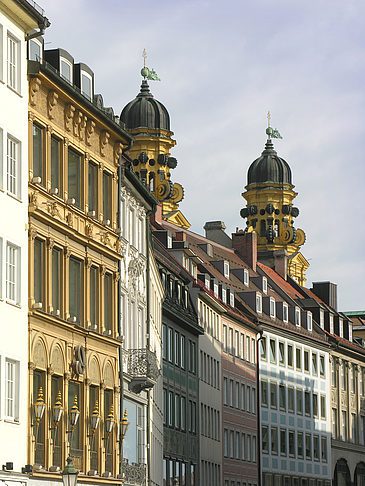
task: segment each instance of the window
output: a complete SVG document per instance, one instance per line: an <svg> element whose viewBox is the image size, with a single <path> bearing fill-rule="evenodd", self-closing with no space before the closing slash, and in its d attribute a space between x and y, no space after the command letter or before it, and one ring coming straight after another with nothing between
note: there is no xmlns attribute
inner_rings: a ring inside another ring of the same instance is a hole
<svg viewBox="0 0 365 486"><path fill-rule="evenodd" d="M247 461L251 461L251 436L249 435L247 435L247 442L246 455L246 459Z"/></svg>
<svg viewBox="0 0 365 486"><path fill-rule="evenodd" d="M173 394L172 392L168 392L168 425L171 426L173 425L174 414L173 411Z"/></svg>
<svg viewBox="0 0 365 486"><path fill-rule="evenodd" d="M7 41L7 82L9 87L19 92L20 90L20 61L19 57L20 51L20 42L12 36L8 34Z"/></svg>
<svg viewBox="0 0 365 486"><path fill-rule="evenodd" d="M180 420L181 416L180 407L180 399L181 397L179 395L175 394L175 426L176 428L180 428Z"/></svg>
<svg viewBox="0 0 365 486"><path fill-rule="evenodd" d="M301 432L297 432L297 455L299 458L303 458L303 433Z"/></svg>
<svg viewBox="0 0 365 486"><path fill-rule="evenodd" d="M304 350L304 371L309 373L309 352L308 350Z"/></svg>
<svg viewBox="0 0 365 486"><path fill-rule="evenodd" d="M181 426L181 430L185 431L186 429L186 398L182 396L180 402L180 410L181 416L180 420Z"/></svg>
<svg viewBox="0 0 365 486"><path fill-rule="evenodd" d="M261 313L262 313L262 298L261 294L257 293L256 294L256 312Z"/></svg>
<svg viewBox="0 0 365 486"><path fill-rule="evenodd" d="M337 438L338 430L338 420L337 409L333 408L332 409L332 438L336 439Z"/></svg>
<svg viewBox="0 0 365 486"><path fill-rule="evenodd" d="M304 393L304 397L305 413L306 416L310 416L311 414L310 394L310 392L309 391L305 391Z"/></svg>
<svg viewBox="0 0 365 486"><path fill-rule="evenodd" d="M12 137L8 135L7 142L7 189L8 193L16 197L20 197L20 142L17 141Z"/></svg>
<svg viewBox="0 0 365 486"><path fill-rule="evenodd" d="M173 330L170 328L168 328L168 359L171 363L173 360Z"/></svg>
<svg viewBox="0 0 365 486"><path fill-rule="evenodd" d="M233 343L233 329L231 328L229 328L229 352L230 354L234 354Z"/></svg>
<svg viewBox="0 0 365 486"><path fill-rule="evenodd" d="M229 385L229 406L233 407L233 380L230 380Z"/></svg>
<svg viewBox="0 0 365 486"><path fill-rule="evenodd" d="M329 315L330 329L330 334L333 334L334 332L334 318L333 314L330 313Z"/></svg>
<svg viewBox="0 0 365 486"><path fill-rule="evenodd" d="M107 334L111 334L113 327L113 306L112 289L113 281L112 283L113 278L111 274L106 273L104 277L104 329ZM139 331L139 344L141 344L141 334ZM140 328L141 323L139 317L138 324Z"/></svg>
<svg viewBox="0 0 365 486"><path fill-rule="evenodd" d="M246 388L246 410L247 412L251 412L251 390L250 386L247 385Z"/></svg>
<svg viewBox="0 0 365 486"><path fill-rule="evenodd" d="M111 195L112 197L112 179L111 175L105 172L103 172L103 222L109 225L112 219Z"/></svg>
<svg viewBox="0 0 365 486"><path fill-rule="evenodd" d="M266 277L262 277L262 289L265 294L267 293L267 281Z"/></svg>
<svg viewBox="0 0 365 486"><path fill-rule="evenodd" d="M276 313L275 312L275 300L272 298L270 298L270 316L271 318L275 318Z"/></svg>
<svg viewBox="0 0 365 486"><path fill-rule="evenodd" d="M289 386L287 390L288 390L288 411L290 412L294 412L294 388L290 386Z"/></svg>
<svg viewBox="0 0 365 486"><path fill-rule="evenodd" d="M227 457L228 457L228 430L226 429L224 429L224 456Z"/></svg>
<svg viewBox="0 0 365 486"><path fill-rule="evenodd" d="M289 344L288 343L287 350L287 357L288 367L293 368L293 346Z"/></svg>
<svg viewBox="0 0 365 486"><path fill-rule="evenodd" d="M322 355L320 355L320 362L319 360L320 368L320 377L324 378L325 376L325 357Z"/></svg>
<svg viewBox="0 0 365 486"><path fill-rule="evenodd" d="M280 454L284 456L286 456L287 452L287 433L286 429L280 429Z"/></svg>
<svg viewBox="0 0 365 486"><path fill-rule="evenodd" d="M312 403L313 415L314 417L318 417L318 395L317 393L313 393L312 398Z"/></svg>
<svg viewBox="0 0 365 486"><path fill-rule="evenodd" d="M285 346L283 342L279 342L279 364L283 366L285 366Z"/></svg>
<svg viewBox="0 0 365 486"><path fill-rule="evenodd" d="M302 415L303 413L303 393L301 389L297 389L296 392L296 402L297 414Z"/></svg>
<svg viewBox="0 0 365 486"><path fill-rule="evenodd" d="M340 368L341 372L341 384L342 390L346 390L347 389L347 385L345 364L343 361Z"/></svg>
<svg viewBox="0 0 365 486"><path fill-rule="evenodd" d="M73 83L72 76L72 67L71 63L67 60L63 58L60 58L60 74L62 78L63 78L71 84Z"/></svg>
<svg viewBox="0 0 365 486"><path fill-rule="evenodd" d="M312 458L311 435L309 434L305 434L305 456L307 460L311 460Z"/></svg>
<svg viewBox="0 0 365 486"><path fill-rule="evenodd" d="M307 315L307 329L310 331L312 331L312 316L311 312L308 312Z"/></svg>
<svg viewBox="0 0 365 486"><path fill-rule="evenodd" d="M339 318L339 336L343 338L344 337L343 330L343 319L341 318Z"/></svg>
<svg viewBox="0 0 365 486"><path fill-rule="evenodd" d="M245 358L245 335L241 333L240 338L241 341L240 346L241 359L244 360ZM266 339L265 337L264 339ZM266 343L265 344L266 346Z"/></svg>
<svg viewBox="0 0 365 486"><path fill-rule="evenodd" d="M42 46L40 42L35 39L31 39L28 44L29 53L28 54L28 58L29 60L41 62L42 60Z"/></svg>
<svg viewBox="0 0 365 486"><path fill-rule="evenodd" d="M350 366L350 389L351 393L355 393L356 389L356 375L355 371L354 366Z"/></svg>
<svg viewBox="0 0 365 486"><path fill-rule="evenodd" d="M81 92L84 96L90 100L91 100L92 96L92 79L90 75L82 71L81 74Z"/></svg>
<svg viewBox="0 0 365 486"><path fill-rule="evenodd" d="M223 341L222 345L224 353L225 352L227 352L227 326L225 325L223 325Z"/></svg>
<svg viewBox="0 0 365 486"><path fill-rule="evenodd" d="M246 359L249 363L251 361L250 344L250 337L248 336L246 336Z"/></svg>
<svg viewBox="0 0 365 486"><path fill-rule="evenodd" d="M33 178L40 178L40 182L44 182L43 165L44 165L43 158L43 146L44 132L43 128L38 125L34 123L33 126Z"/></svg>
<svg viewBox="0 0 365 486"><path fill-rule="evenodd" d="M68 200L75 204L77 207L81 207L81 156L72 149L70 147L68 150Z"/></svg>
<svg viewBox="0 0 365 486"><path fill-rule="evenodd" d="M270 362L276 363L276 340L274 339L270 339Z"/></svg>
<svg viewBox="0 0 365 486"><path fill-rule="evenodd" d="M357 425L356 414L352 413L351 416L351 441L352 443L356 443L357 442L356 437Z"/></svg>
<svg viewBox="0 0 365 486"><path fill-rule="evenodd" d="M260 340L260 357L261 359L266 361L267 357L267 356L266 337L262 337Z"/></svg>
<svg viewBox="0 0 365 486"><path fill-rule="evenodd" d="M289 430L288 434L289 442L289 455L290 457L294 457L295 455L295 433L293 430Z"/></svg>
<svg viewBox="0 0 365 486"><path fill-rule="evenodd" d="M312 353L312 354L312 373L313 375L317 375L318 373L317 355L318 354Z"/></svg>
<svg viewBox="0 0 365 486"><path fill-rule="evenodd" d="M240 407L240 386L239 382L236 382L235 385L235 406L238 410Z"/></svg>
<svg viewBox="0 0 365 486"><path fill-rule="evenodd" d="M301 317L300 310L297 306L295 309L295 325L299 327L300 327L301 323L301 319L300 319Z"/></svg>
<svg viewBox="0 0 365 486"><path fill-rule="evenodd" d="M325 395L321 395L320 398L321 416L322 419L326 419L326 397Z"/></svg>
<svg viewBox="0 0 365 486"><path fill-rule="evenodd" d="M10 243L7 243L6 254L6 298L10 301L14 303L19 304L20 300L20 248Z"/></svg>
<svg viewBox="0 0 365 486"><path fill-rule="evenodd" d="M74 322L81 323L81 313L82 291L82 262L74 257L70 257L69 262L69 312L71 320Z"/></svg>
<svg viewBox="0 0 365 486"><path fill-rule="evenodd" d="M270 407L276 409L277 407L277 384L274 382L270 382Z"/></svg>
<svg viewBox="0 0 365 486"><path fill-rule="evenodd" d="M224 276L227 278L229 278L229 263L228 261L224 261Z"/></svg>
<svg viewBox="0 0 365 486"><path fill-rule="evenodd" d="M323 330L324 328L324 310L322 309L320 309L320 326Z"/></svg>
<svg viewBox="0 0 365 486"><path fill-rule="evenodd" d="M327 437L321 437L321 458L323 462L327 462Z"/></svg>
<svg viewBox="0 0 365 486"><path fill-rule="evenodd" d="M263 380L261 380L261 405L264 406L268 406L268 382ZM241 386L244 387L244 385Z"/></svg>
<svg viewBox="0 0 365 486"><path fill-rule="evenodd" d="M235 432L235 457L236 459L240 459L240 453L241 455L240 446L240 432Z"/></svg>
<svg viewBox="0 0 365 486"><path fill-rule="evenodd" d="M336 367L336 363L334 358L332 358L331 369L331 375L332 383L332 387L337 387L337 378Z"/></svg>
<svg viewBox="0 0 365 486"><path fill-rule="evenodd" d="M60 160L61 160L61 141L53 136L51 138L51 188L55 194L60 194L61 168Z"/></svg>
<svg viewBox="0 0 365 486"><path fill-rule="evenodd" d="M252 394L251 407L251 411L254 415L256 412L256 389L254 388L252 388Z"/></svg>
<svg viewBox="0 0 365 486"><path fill-rule="evenodd" d="M313 458L315 461L319 461L319 436L315 435L313 437Z"/></svg>
<svg viewBox="0 0 365 486"><path fill-rule="evenodd" d="M44 303L43 295L44 283L43 279L45 266L44 255L44 241L37 238L35 238L34 243L34 299L35 303L40 304Z"/></svg>
<svg viewBox="0 0 365 486"><path fill-rule="evenodd" d="M97 299L98 291L98 268L91 266L90 271L90 321L92 328L96 328L98 323L97 314L97 309L98 297Z"/></svg>
<svg viewBox="0 0 365 486"><path fill-rule="evenodd" d="M181 368L185 369L185 337L182 335L181 334L180 341L180 354L181 364Z"/></svg>
<svg viewBox="0 0 365 486"><path fill-rule="evenodd" d="M97 166L93 163L90 162L88 166L88 210L90 216L97 216L97 190L98 170Z"/></svg>
<svg viewBox="0 0 365 486"><path fill-rule="evenodd" d="M174 347L175 351L175 357L174 361L175 365L179 366L180 365L179 354L180 348L179 344L180 340L180 336L178 332L176 331L174 331L175 343Z"/></svg>
<svg viewBox="0 0 365 486"><path fill-rule="evenodd" d="M288 321L288 305L285 303L283 303L283 322L287 323Z"/></svg>
<svg viewBox="0 0 365 486"><path fill-rule="evenodd" d="M230 431L230 452L229 454L231 458L234 458L234 432L232 431Z"/></svg>
<svg viewBox="0 0 365 486"><path fill-rule="evenodd" d="M224 405L228 405L228 380L225 376L223 379L223 401Z"/></svg>
<svg viewBox="0 0 365 486"><path fill-rule="evenodd" d="M244 284L247 286L249 286L249 271L246 269L244 269Z"/></svg>
<svg viewBox="0 0 365 486"><path fill-rule="evenodd" d="M286 410L286 394L285 385L280 384L279 387L279 406L281 410Z"/></svg>
<svg viewBox="0 0 365 486"><path fill-rule="evenodd" d="M252 462L256 463L256 457L257 447L256 440L256 436L252 436Z"/></svg>
<svg viewBox="0 0 365 486"><path fill-rule="evenodd" d="M19 386L19 363L10 359L6 359L5 362L5 414L6 418L13 420L18 420L18 408Z"/></svg>
<svg viewBox="0 0 365 486"><path fill-rule="evenodd" d="M239 357L239 331L235 330L235 356L238 357Z"/></svg>
<svg viewBox="0 0 365 486"><path fill-rule="evenodd" d="M278 452L278 434L277 429L276 427L272 427L271 430L271 453L273 454L277 454Z"/></svg>
<svg viewBox="0 0 365 486"><path fill-rule="evenodd" d="M266 426L262 426L261 430L262 440L262 451L263 453L267 453L269 452L268 447L269 447L268 438L268 427Z"/></svg>
<svg viewBox="0 0 365 486"><path fill-rule="evenodd" d="M296 368L297 370L301 370L302 369L301 358L301 348L296 348Z"/></svg>

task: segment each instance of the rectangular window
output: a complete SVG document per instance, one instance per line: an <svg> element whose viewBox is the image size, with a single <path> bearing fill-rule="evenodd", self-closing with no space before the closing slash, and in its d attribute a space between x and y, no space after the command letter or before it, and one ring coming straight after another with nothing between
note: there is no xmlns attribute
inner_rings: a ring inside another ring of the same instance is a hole
<svg viewBox="0 0 365 486"><path fill-rule="evenodd" d="M246 269L244 269L244 283L247 287L249 284L249 271Z"/></svg>
<svg viewBox="0 0 365 486"><path fill-rule="evenodd" d="M321 395L320 398L321 415L321 419L326 419L326 397L325 395Z"/></svg>
<svg viewBox="0 0 365 486"><path fill-rule="evenodd" d="M225 325L223 325L223 342L222 344L224 353L225 352L227 352L227 326Z"/></svg>
<svg viewBox="0 0 365 486"><path fill-rule="evenodd" d="M286 410L286 394L285 385L280 384L279 387L279 406L281 410Z"/></svg>
<svg viewBox="0 0 365 486"><path fill-rule="evenodd" d="M180 419L181 415L180 414L180 399L181 397L179 395L175 394L175 426L176 428L180 428Z"/></svg>
<svg viewBox="0 0 365 486"><path fill-rule="evenodd" d="M261 380L261 405L264 406L268 406L268 382L263 380ZM243 385L242 385L243 387L245 386Z"/></svg>
<svg viewBox="0 0 365 486"><path fill-rule="evenodd" d="M229 353L233 355L234 354L233 341L233 329L231 328L229 328Z"/></svg>
<svg viewBox="0 0 365 486"><path fill-rule="evenodd" d="M226 429L224 429L224 456L227 457L228 457L228 430Z"/></svg>
<svg viewBox="0 0 365 486"><path fill-rule="evenodd" d="M297 454L298 458L303 458L303 433L301 432L297 432Z"/></svg>
<svg viewBox="0 0 365 486"><path fill-rule="evenodd" d="M33 126L33 177L40 178L40 182L45 186L44 174L43 147L44 132L43 128L38 125L34 123Z"/></svg>
<svg viewBox="0 0 365 486"><path fill-rule="evenodd" d="M229 385L229 406L233 407L233 380L230 380Z"/></svg>
<svg viewBox="0 0 365 486"><path fill-rule="evenodd" d="M285 347L283 342L279 342L279 364L283 366L285 366Z"/></svg>
<svg viewBox="0 0 365 486"><path fill-rule="evenodd" d="M266 341L266 337L262 337L259 342L260 342L260 356L261 360L267 361L267 352Z"/></svg>
<svg viewBox="0 0 365 486"><path fill-rule="evenodd" d="M294 388L290 386L288 388L288 411L293 413L294 411Z"/></svg>
<svg viewBox="0 0 365 486"><path fill-rule="evenodd" d="M81 92L84 96L90 100L91 100L92 90L92 78L87 74L83 72L81 72Z"/></svg>
<svg viewBox="0 0 365 486"><path fill-rule="evenodd" d="M256 312L261 313L262 313L262 298L261 294L256 293Z"/></svg>
<svg viewBox="0 0 365 486"><path fill-rule="evenodd" d="M268 427L266 426L262 426L261 430L262 438L262 452L267 454L269 452L269 448L268 431ZM243 456L242 459L244 459Z"/></svg>
<svg viewBox="0 0 365 486"><path fill-rule="evenodd" d="M239 382L236 382L235 385L235 406L238 410L240 407L240 386Z"/></svg>
<svg viewBox="0 0 365 486"><path fill-rule="evenodd" d="M270 362L275 363L276 363L276 340L274 339L270 339Z"/></svg>
<svg viewBox="0 0 365 486"><path fill-rule="evenodd" d="M252 462L256 463L256 459L257 445L256 436L253 436L252 439Z"/></svg>
<svg viewBox="0 0 365 486"><path fill-rule="evenodd" d="M44 303L43 295L44 281L44 272L45 268L44 253L44 241L37 238L35 238L34 243L34 299L35 303L40 304Z"/></svg>
<svg viewBox="0 0 365 486"><path fill-rule="evenodd" d="M270 407L276 409L277 407L277 383L274 382L270 382Z"/></svg>
<svg viewBox="0 0 365 486"><path fill-rule="evenodd" d="M348 433L347 435L347 413L346 411L342 411L342 431L341 438L344 442L345 441L347 440Z"/></svg>
<svg viewBox="0 0 365 486"><path fill-rule="evenodd" d="M93 328L97 328L98 322L98 311L97 304L99 300L98 297L98 268L91 265L90 272L90 323Z"/></svg>
<svg viewBox="0 0 365 486"><path fill-rule="evenodd" d="M74 257L70 257L69 262L69 312L71 320L74 322L81 323L81 316L82 308L81 310L82 296L82 262Z"/></svg>
<svg viewBox="0 0 365 486"><path fill-rule="evenodd" d="M168 424L169 426L173 426L174 413L173 408L173 394L172 392L168 392Z"/></svg>
<svg viewBox="0 0 365 486"><path fill-rule="evenodd" d="M321 437L321 458L322 462L327 462L327 437Z"/></svg>
<svg viewBox="0 0 365 486"><path fill-rule="evenodd" d="M288 455L287 454L287 433L286 429L280 429L280 454L284 456Z"/></svg>
<svg viewBox="0 0 365 486"><path fill-rule="evenodd" d="M104 277L104 328L106 333L111 335L113 327L113 291L112 293L113 281L112 283L113 278L111 274L106 273ZM141 338L140 334L138 338ZM140 325L140 321L138 324Z"/></svg>
<svg viewBox="0 0 365 486"><path fill-rule="evenodd" d="M317 355L318 354L312 353L312 354L312 373L313 375L317 375L318 373Z"/></svg>
<svg viewBox="0 0 365 486"><path fill-rule="evenodd" d="M167 424L167 409L168 411L167 402L167 391L164 387L163 392L163 424Z"/></svg>
<svg viewBox="0 0 365 486"><path fill-rule="evenodd" d="M72 67L71 63L67 60L63 58L60 58L60 73L61 77L65 79L68 83L72 84Z"/></svg>
<svg viewBox="0 0 365 486"><path fill-rule="evenodd" d="M241 333L240 338L240 355L242 360L246 359L245 358L245 338L244 334Z"/></svg>
<svg viewBox="0 0 365 486"><path fill-rule="evenodd" d="M296 404L297 414L302 415L303 413L303 394L302 389L296 389Z"/></svg>
<svg viewBox="0 0 365 486"><path fill-rule="evenodd" d="M301 370L302 369L301 358L301 348L296 348L296 368L297 370Z"/></svg>
<svg viewBox="0 0 365 486"><path fill-rule="evenodd" d="M278 435L277 428L275 427L271 427L271 453L273 454L277 454L278 452Z"/></svg>
<svg viewBox="0 0 365 486"><path fill-rule="evenodd" d="M8 419L14 420L18 420L18 407L19 385L19 363L10 359L6 359L5 362L5 414Z"/></svg>
<svg viewBox="0 0 365 486"><path fill-rule="evenodd" d="M173 362L173 330L170 328L168 328L168 360L171 362Z"/></svg>
<svg viewBox="0 0 365 486"><path fill-rule="evenodd" d="M7 191L14 196L20 197L20 143L10 136L8 136L7 141Z"/></svg>
<svg viewBox="0 0 365 486"><path fill-rule="evenodd" d="M290 457L294 457L295 455L295 433L293 430L289 430L288 434L289 442L289 455Z"/></svg>
<svg viewBox="0 0 365 486"><path fill-rule="evenodd" d="M288 321L288 305L285 303L283 303L283 322L287 323Z"/></svg>
<svg viewBox="0 0 365 486"><path fill-rule="evenodd" d="M235 432L235 457L236 459L240 459L240 453L241 455L240 446L240 432Z"/></svg>
<svg viewBox="0 0 365 486"><path fill-rule="evenodd" d="M180 412L181 416L180 420L181 424L181 430L185 431L186 429L186 399L185 397L181 397L180 404Z"/></svg>
<svg viewBox="0 0 365 486"><path fill-rule="evenodd" d="M61 141L53 136L51 138L51 188L56 195L61 193L60 189L61 189L60 185L61 177L61 163L60 165L61 157Z"/></svg>
<svg viewBox="0 0 365 486"><path fill-rule="evenodd" d="M228 380L225 376L223 379L223 401L224 405L228 405Z"/></svg>
<svg viewBox="0 0 365 486"><path fill-rule="evenodd" d="M95 164L90 162L88 166L88 210L90 216L97 216L98 207L97 206L97 194L98 168Z"/></svg>
<svg viewBox="0 0 365 486"><path fill-rule="evenodd" d="M337 409L333 408L332 409L332 438L336 439L337 438L338 430L338 420Z"/></svg>
<svg viewBox="0 0 365 486"><path fill-rule="evenodd" d="M293 346L289 344L287 346L287 359L288 367L293 368Z"/></svg>
<svg viewBox="0 0 365 486"><path fill-rule="evenodd" d="M235 356L238 357L239 357L239 331L236 330L235 333Z"/></svg>
<svg viewBox="0 0 365 486"><path fill-rule="evenodd" d="M251 412L251 390L250 386L247 385L246 388L246 410L247 412Z"/></svg>
<svg viewBox="0 0 365 486"><path fill-rule="evenodd" d="M308 350L304 350L304 371L309 373L309 352Z"/></svg>
<svg viewBox="0 0 365 486"><path fill-rule="evenodd" d="M70 201L73 200L75 205L80 208L81 206L81 156L72 149L70 147L68 150L68 198Z"/></svg>
<svg viewBox="0 0 365 486"><path fill-rule="evenodd" d="M270 316L271 318L275 318L275 313L276 315L275 311L276 309L275 304L275 300L271 298L270 299Z"/></svg>
<svg viewBox="0 0 365 486"><path fill-rule="evenodd" d="M313 415L314 417L318 417L318 395L317 393L313 393L312 396L312 403Z"/></svg>
<svg viewBox="0 0 365 486"><path fill-rule="evenodd" d="M20 300L20 248L10 243L7 243L6 256L6 298L11 302L19 304Z"/></svg>
<svg viewBox="0 0 365 486"><path fill-rule="evenodd" d="M179 344L180 340L180 336L178 332L176 331L174 331L175 345L174 344L175 352L174 362L178 367L180 363L179 358L179 354L180 348Z"/></svg>
<svg viewBox="0 0 365 486"><path fill-rule="evenodd" d="M182 335L181 334L180 341L180 354L181 366L184 370L185 368L185 337Z"/></svg>
<svg viewBox="0 0 365 486"><path fill-rule="evenodd" d="M20 47L20 43L15 38L8 34L7 41L7 80L8 86L15 90L19 92L20 90L20 75L19 71L20 67L19 53Z"/></svg>
<svg viewBox="0 0 365 486"><path fill-rule="evenodd" d="M336 367L336 363L334 358L332 358L331 369L331 373L332 387L337 387L337 378Z"/></svg>
<svg viewBox="0 0 365 486"><path fill-rule="evenodd" d="M309 391L305 391L304 394L305 413L306 416L310 416L311 414L310 394L310 392Z"/></svg>
<svg viewBox="0 0 365 486"><path fill-rule="evenodd" d="M254 415L256 412L256 389L254 388L252 388L252 394L251 407L251 411Z"/></svg>
<svg viewBox="0 0 365 486"><path fill-rule="evenodd" d="M313 458L315 461L319 461L319 453L320 455L319 446L320 448L319 441L319 436L315 435L313 437Z"/></svg>
<svg viewBox="0 0 365 486"><path fill-rule="evenodd" d="M250 344L250 337L248 336L246 336L246 359L249 363L251 361Z"/></svg>
<svg viewBox="0 0 365 486"><path fill-rule="evenodd" d="M357 425L356 414L352 413L351 416L351 441L352 443L356 443L357 441Z"/></svg>
<svg viewBox="0 0 365 486"><path fill-rule="evenodd" d="M322 355L320 355L320 362L319 360L320 366L320 377L324 378L325 376L325 357Z"/></svg>
<svg viewBox="0 0 365 486"><path fill-rule="evenodd" d="M112 195L112 179L111 175L105 172L103 172L103 219L104 223L109 224L111 223L112 217L111 197Z"/></svg>
<svg viewBox="0 0 365 486"><path fill-rule="evenodd" d="M311 460L312 458L312 452L311 435L309 434L305 434L305 456L307 460Z"/></svg>

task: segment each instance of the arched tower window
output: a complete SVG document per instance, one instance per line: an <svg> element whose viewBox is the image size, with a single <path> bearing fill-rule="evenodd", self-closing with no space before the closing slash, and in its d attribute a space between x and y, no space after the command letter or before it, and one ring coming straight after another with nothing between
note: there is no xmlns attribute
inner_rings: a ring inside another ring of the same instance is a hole
<svg viewBox="0 0 365 486"><path fill-rule="evenodd" d="M152 172L150 172L149 177L149 188L150 192L153 192L155 189L155 184L154 173Z"/></svg>

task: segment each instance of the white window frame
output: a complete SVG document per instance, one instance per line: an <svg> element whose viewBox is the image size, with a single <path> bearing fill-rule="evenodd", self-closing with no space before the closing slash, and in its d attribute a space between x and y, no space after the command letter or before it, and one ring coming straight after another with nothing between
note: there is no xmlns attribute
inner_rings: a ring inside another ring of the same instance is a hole
<svg viewBox="0 0 365 486"><path fill-rule="evenodd" d="M21 155L21 142L11 135L9 133L7 136L7 167L6 171L7 177L7 181L6 185L8 194L20 199L21 196L20 191L21 169L20 161Z"/></svg>
<svg viewBox="0 0 365 486"><path fill-rule="evenodd" d="M91 75L85 71L83 70L81 70L80 75L80 86L81 92L83 95L84 96L91 101L92 100L93 92L93 80ZM89 95L84 91L83 87L83 76L87 78L90 82L90 98Z"/></svg>
<svg viewBox="0 0 365 486"><path fill-rule="evenodd" d="M341 318L339 318L339 335L342 339L343 337L343 319Z"/></svg>
<svg viewBox="0 0 365 486"><path fill-rule="evenodd" d="M0 81L4 81L3 74L3 27L0 23Z"/></svg>
<svg viewBox="0 0 365 486"><path fill-rule="evenodd" d="M295 325L298 327L302 326L301 325L301 314L300 309L299 307L295 307Z"/></svg>
<svg viewBox="0 0 365 486"><path fill-rule="evenodd" d="M320 309L320 326L323 330L324 328L324 310L322 309Z"/></svg>
<svg viewBox="0 0 365 486"><path fill-rule="evenodd" d="M20 74L21 62L20 50L21 46L20 41L14 34L8 31L7 34L7 85L13 90L20 93L21 84L20 81L21 78ZM14 52L10 52L11 49Z"/></svg>
<svg viewBox="0 0 365 486"><path fill-rule="evenodd" d="M330 334L333 334L334 332L334 317L332 313L329 313L329 317L330 329Z"/></svg>
<svg viewBox="0 0 365 486"><path fill-rule="evenodd" d="M234 307L235 305L234 291L231 288L230 290L230 301L229 303L231 307Z"/></svg>
<svg viewBox="0 0 365 486"><path fill-rule="evenodd" d="M262 279L262 289L265 294L267 293L268 284L267 283L267 278L263 276Z"/></svg>
<svg viewBox="0 0 365 486"><path fill-rule="evenodd" d="M276 311L275 299L271 297L270 298L270 317L275 320L276 314L275 309Z"/></svg>
<svg viewBox="0 0 365 486"><path fill-rule="evenodd" d="M4 418L8 420L15 421L19 421L19 361L7 357L5 358L4 375ZM11 376L9 376L9 370L11 370Z"/></svg>
<svg viewBox="0 0 365 486"><path fill-rule="evenodd" d="M312 314L309 310L307 313L307 329L308 331L312 331L313 327L313 323Z"/></svg>
<svg viewBox="0 0 365 486"><path fill-rule="evenodd" d="M65 58L61 56L60 59L60 76L65 80L72 85L73 85L73 65L70 61ZM62 61L70 67L70 79L63 75L62 70Z"/></svg>
<svg viewBox="0 0 365 486"><path fill-rule="evenodd" d="M260 293L256 292L256 312L258 313L262 313L262 295Z"/></svg>
<svg viewBox="0 0 365 486"><path fill-rule="evenodd" d="M230 270L229 263L228 261L224 261L224 276L227 278L229 278L229 274Z"/></svg>
<svg viewBox="0 0 365 486"><path fill-rule="evenodd" d="M28 59L31 60L39 62L42 62L43 59L42 54L42 44L38 39L34 38L30 40L29 39L28 52ZM29 55L30 53L30 47L31 43L38 45L40 50L40 55L39 59L31 59Z"/></svg>
<svg viewBox="0 0 365 486"><path fill-rule="evenodd" d="M245 268L244 271L244 285L249 286L249 273L248 269Z"/></svg>
<svg viewBox="0 0 365 486"><path fill-rule="evenodd" d="M288 323L289 309L287 303L284 302L283 305L283 322Z"/></svg>
<svg viewBox="0 0 365 486"><path fill-rule="evenodd" d="M20 247L8 241L7 240L6 249L6 298L8 302L19 305L20 301L20 267L21 269L20 260ZM10 261L10 256L11 258L12 261Z"/></svg>

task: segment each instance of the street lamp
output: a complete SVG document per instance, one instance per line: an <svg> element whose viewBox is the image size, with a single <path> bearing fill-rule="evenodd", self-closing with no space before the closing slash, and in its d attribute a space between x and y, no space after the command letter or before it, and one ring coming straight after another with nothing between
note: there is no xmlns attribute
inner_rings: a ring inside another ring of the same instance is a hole
<svg viewBox="0 0 365 486"><path fill-rule="evenodd" d="M108 438L113 429L115 423L114 414L114 409L112 404L110 407L109 413L105 421L107 435Z"/></svg>
<svg viewBox="0 0 365 486"><path fill-rule="evenodd" d="M128 429L129 425L128 419L127 416L127 409L125 409L124 415L122 420L120 423L121 428L120 432L121 436L121 440L123 441Z"/></svg>
<svg viewBox="0 0 365 486"><path fill-rule="evenodd" d="M46 406L43 395L43 388L39 387L37 400L36 401L33 406L34 407L34 411L36 423L36 426L39 426L40 422L42 419Z"/></svg>
<svg viewBox="0 0 365 486"><path fill-rule="evenodd" d="M100 415L98 405L98 400L96 400L94 409L91 415L91 434L93 437L98 427L100 420Z"/></svg>
<svg viewBox="0 0 365 486"><path fill-rule="evenodd" d="M61 391L59 391L57 395L55 404L52 408L53 412L53 416L54 428L56 430L59 424L63 414L64 410L62 404L62 400Z"/></svg>
<svg viewBox="0 0 365 486"><path fill-rule="evenodd" d="M63 485L66 486L76 486L77 484L77 480L79 472L76 470L72 463L72 458L69 456L67 459L67 464L61 474L62 476Z"/></svg>
<svg viewBox="0 0 365 486"><path fill-rule="evenodd" d="M69 417L71 428L72 429L68 432L70 433L70 438L69 442L71 445L72 439L72 434L79 418L80 414L80 412L78 408L78 404L77 395L75 395L74 398L73 404L71 409L69 412Z"/></svg>

